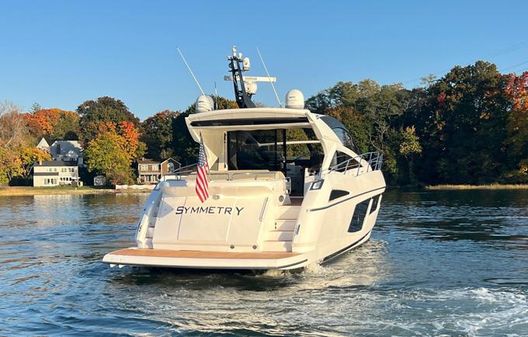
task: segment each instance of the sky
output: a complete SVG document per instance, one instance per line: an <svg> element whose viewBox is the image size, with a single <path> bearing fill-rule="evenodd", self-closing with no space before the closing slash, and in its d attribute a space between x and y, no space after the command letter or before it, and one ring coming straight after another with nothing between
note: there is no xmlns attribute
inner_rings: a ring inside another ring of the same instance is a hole
<svg viewBox="0 0 528 337"><path fill-rule="evenodd" d="M421 77L430 74L440 77L455 65L467 65L481 59L495 63L503 73L528 71L528 36L526 32L527 1L337 1L274 1L159 1L114 1L0 0L0 101L14 103L26 112L36 102L42 107L74 110L84 101L103 96L111 96L122 100L136 116L143 120L164 109L185 110L201 94L176 51L180 48L205 91L212 94L216 89L219 95L233 99L232 83L222 80L228 71L227 58L233 45L251 59L252 68L248 75L266 75L257 53L258 47L271 74L278 78L277 87L281 101L289 89L300 89L307 98L341 81L358 81L369 78L383 84L400 83L409 88L419 86ZM278 106L270 84L261 83L254 100L269 106Z"/></svg>

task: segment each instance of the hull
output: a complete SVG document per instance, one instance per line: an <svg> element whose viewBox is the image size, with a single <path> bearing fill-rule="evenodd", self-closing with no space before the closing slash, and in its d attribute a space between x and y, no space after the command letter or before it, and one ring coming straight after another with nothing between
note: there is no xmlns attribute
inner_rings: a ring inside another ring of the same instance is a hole
<svg viewBox="0 0 528 337"><path fill-rule="evenodd" d="M325 188L314 191L308 190L302 199L284 198L282 182L284 178L271 173L267 179L256 180L252 177L236 182L219 179L211 181L212 199L197 206L192 179L167 183L154 191L147 201L137 234L137 246L119 250L105 255L102 261L113 266L127 265L148 267L249 270L286 270L303 268L310 264L326 263L359 246L369 240L380 207L381 195L385 188L383 177L378 171L345 180L339 172L326 177ZM336 190L350 191L345 195L331 197Z"/></svg>

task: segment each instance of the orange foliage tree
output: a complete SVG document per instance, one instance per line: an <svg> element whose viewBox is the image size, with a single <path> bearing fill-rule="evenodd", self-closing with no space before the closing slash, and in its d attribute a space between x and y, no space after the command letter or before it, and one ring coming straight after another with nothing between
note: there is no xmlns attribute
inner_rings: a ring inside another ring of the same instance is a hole
<svg viewBox="0 0 528 337"><path fill-rule="evenodd" d="M42 109L24 115L27 125L32 135L37 138L47 137L53 140L60 139L78 139L79 127L79 116L76 112L63 110L55 108L50 109Z"/></svg>
<svg viewBox="0 0 528 337"><path fill-rule="evenodd" d="M145 151L145 144L139 141L140 134L136 126L132 123L128 121L123 121L116 124L109 121L99 122L96 128L97 132L97 136L88 142L85 153L89 171L105 175L112 184L128 184L133 183L133 174L131 168L132 162L143 155Z"/></svg>
<svg viewBox="0 0 528 337"><path fill-rule="evenodd" d="M524 176L528 176L528 72L525 72L519 76L512 74L509 76L505 91L512 102L512 107L507 119L508 144L510 145L509 156L515 159L520 174Z"/></svg>

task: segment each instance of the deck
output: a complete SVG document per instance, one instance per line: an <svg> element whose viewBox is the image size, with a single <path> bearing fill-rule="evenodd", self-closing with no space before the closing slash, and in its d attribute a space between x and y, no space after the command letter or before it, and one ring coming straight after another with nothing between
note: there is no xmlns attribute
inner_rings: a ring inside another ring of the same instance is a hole
<svg viewBox="0 0 528 337"><path fill-rule="evenodd" d="M104 256L103 261L112 265L124 265L151 266L175 268L227 269L289 269L301 267L307 263L307 256L298 253L286 252L229 252L185 250L154 249L132 248L127 248L112 252Z"/></svg>

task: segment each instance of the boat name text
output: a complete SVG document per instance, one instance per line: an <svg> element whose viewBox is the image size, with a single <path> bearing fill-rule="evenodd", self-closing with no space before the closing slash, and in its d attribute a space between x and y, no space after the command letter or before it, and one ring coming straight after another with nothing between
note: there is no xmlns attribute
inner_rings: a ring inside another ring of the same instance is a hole
<svg viewBox="0 0 528 337"><path fill-rule="evenodd" d="M233 214L239 216L244 208L245 207L234 207L212 206L204 207L198 206L194 207L190 206L189 207L183 206L178 206L175 213L176 215L189 214L220 214L229 215Z"/></svg>

